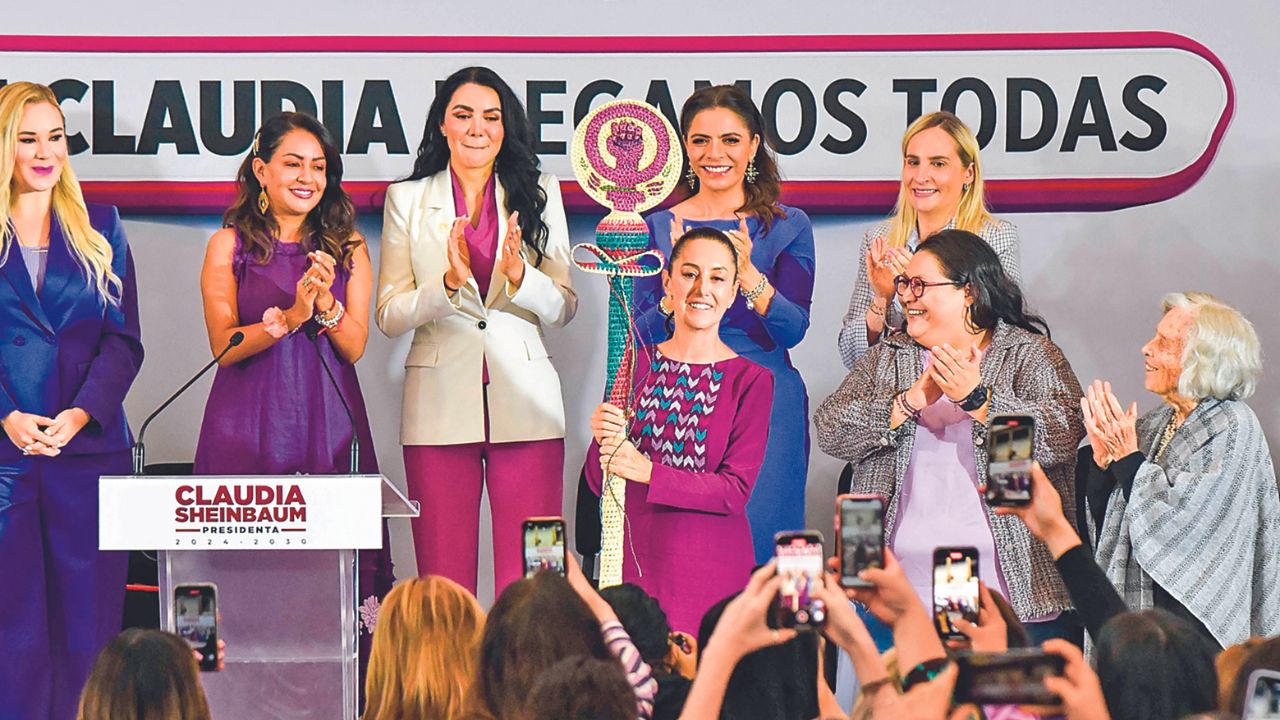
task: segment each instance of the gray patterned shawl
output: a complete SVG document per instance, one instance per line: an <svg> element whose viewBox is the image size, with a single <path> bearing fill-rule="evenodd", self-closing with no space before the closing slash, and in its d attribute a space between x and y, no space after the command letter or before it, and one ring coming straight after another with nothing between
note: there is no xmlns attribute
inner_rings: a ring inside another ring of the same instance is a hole
<svg viewBox="0 0 1280 720"><path fill-rule="evenodd" d="M1199 404L1172 438L1158 463L1149 458L1173 411L1167 404L1143 416L1138 423L1139 448L1148 454L1136 476L1127 502L1118 486L1109 498L1096 554L1099 563L1132 611L1153 607L1153 580L1201 620L1223 647L1254 637L1280 634L1280 493L1264 433L1256 416L1244 402L1207 399Z"/></svg>

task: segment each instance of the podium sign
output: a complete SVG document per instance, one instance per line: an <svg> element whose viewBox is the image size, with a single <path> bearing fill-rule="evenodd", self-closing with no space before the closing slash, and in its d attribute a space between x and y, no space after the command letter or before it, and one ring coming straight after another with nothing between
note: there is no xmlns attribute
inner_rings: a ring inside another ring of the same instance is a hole
<svg viewBox="0 0 1280 720"><path fill-rule="evenodd" d="M383 479L380 475L294 476L103 476L99 484L100 532L99 547L103 550L165 549L170 550L291 550L378 549L382 547Z"/></svg>

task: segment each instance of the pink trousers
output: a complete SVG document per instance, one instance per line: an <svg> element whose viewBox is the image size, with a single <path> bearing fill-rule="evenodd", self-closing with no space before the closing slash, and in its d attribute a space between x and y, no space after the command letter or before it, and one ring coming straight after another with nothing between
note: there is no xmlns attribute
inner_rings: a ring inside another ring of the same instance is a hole
<svg viewBox="0 0 1280 720"><path fill-rule="evenodd" d="M521 521L532 516L560 516L562 505L564 439L553 439L500 443L482 442L439 446L409 445L403 448L407 485L410 497L421 501L421 515L411 521L419 575L435 574L448 577L475 593L477 588L478 534L482 487L487 485L492 515L495 596L522 575Z"/></svg>

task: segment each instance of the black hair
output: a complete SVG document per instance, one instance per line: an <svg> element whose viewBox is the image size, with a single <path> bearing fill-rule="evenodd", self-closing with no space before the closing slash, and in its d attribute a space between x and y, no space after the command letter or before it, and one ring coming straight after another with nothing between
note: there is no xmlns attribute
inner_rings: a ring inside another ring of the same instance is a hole
<svg viewBox="0 0 1280 720"><path fill-rule="evenodd" d="M667 260L666 273L670 276L676 260L681 255L688 244L695 240L710 240L718 242L727 248L733 260L732 267L734 278L737 278L738 256L737 249L726 233L712 227L694 227L679 237L673 244L670 256ZM674 315L667 315L665 323L669 338L674 335Z"/></svg>
<svg viewBox="0 0 1280 720"><path fill-rule="evenodd" d="M246 247L248 255L262 265L270 261L279 227L269 211L265 214L258 208L258 198L263 189L253 169L254 159L270 162L284 137L294 130L303 130L313 135L322 147L325 158L326 187L317 205L309 213L304 223L303 244L309 250L321 250L334 257L343 273L348 269L353 251L364 241L358 239L355 229L356 212L352 200L341 184L344 171L341 151L328 129L311 115L295 112L284 112L267 119L256 133L253 148L241 163L236 180L237 198L223 215L223 226L234 228Z"/></svg>
<svg viewBox="0 0 1280 720"><path fill-rule="evenodd" d="M735 667L726 690L720 719L808 720L819 715L817 691L818 676L818 642L816 633L800 633L795 638L782 644L761 649L747 655ZM727 604L740 594L736 593L712 606L704 615L699 626L698 637L699 648L704 655L714 629Z"/></svg>
<svg viewBox="0 0 1280 720"><path fill-rule="evenodd" d="M504 138L493 168L505 192L505 213L518 212L523 242L535 252L535 267L540 265L544 257L549 230L542 216L547 204L547 194L539 184L540 161L533 147L533 132L522 103L506 82L495 72L487 67L473 66L456 71L440 84L428 111L423 134L412 172L403 181L423 179L444 170L448 166L450 155L447 141L441 129L450 102L457 89L466 84L474 84L490 88L498 95L501 107Z"/></svg>
<svg viewBox="0 0 1280 720"><path fill-rule="evenodd" d="M614 610L645 662L656 667L665 664L670 647L670 637L672 630L667 615L657 601L639 586L628 583L600 589L600 595Z"/></svg>
<svg viewBox="0 0 1280 720"><path fill-rule="evenodd" d="M1214 661L1216 650L1212 642L1186 621L1160 609L1149 609L1144 611L1121 613L1106 623L1097 637L1097 672L1112 720L1164 720L1214 710L1217 703L1217 679Z"/></svg>
<svg viewBox="0 0 1280 720"><path fill-rule="evenodd" d="M529 692L523 720L635 720L638 716L635 693L620 664L614 659L605 660L582 655L576 655L558 661L540 673Z"/></svg>
<svg viewBox="0 0 1280 720"><path fill-rule="evenodd" d="M1017 283L1005 272L997 254L985 240L971 232L955 229L947 229L934 234L918 245L917 252L927 252L935 258L949 280L961 285L966 285L973 300L970 321L982 330L992 330L1001 321L1037 334L1049 336L1048 326L1044 319L1028 310L1023 293Z"/></svg>
<svg viewBox="0 0 1280 720"><path fill-rule="evenodd" d="M560 575L543 570L530 578L522 579L508 586L496 601L486 620L481 642L478 681L473 691L478 702L490 716L500 718L517 717L540 671L569 656L584 655L605 660L613 659L603 641L600 625L586 604Z"/></svg>

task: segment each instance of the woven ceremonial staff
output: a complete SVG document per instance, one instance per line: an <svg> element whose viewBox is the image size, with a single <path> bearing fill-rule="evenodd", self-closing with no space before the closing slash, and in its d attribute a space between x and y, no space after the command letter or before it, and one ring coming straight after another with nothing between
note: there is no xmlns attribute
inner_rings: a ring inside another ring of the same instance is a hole
<svg viewBox="0 0 1280 720"><path fill-rule="evenodd" d="M575 245L574 253L585 249L592 257L587 260L574 259L575 265L585 271L607 276L609 291L605 400L632 416L631 382L634 353L634 324L630 309L633 278L659 274L665 260L659 252L646 249L650 235L640 212L659 204L676 186L683 160L676 131L655 108L639 101L622 100L604 104L588 114L576 128L570 157L578 183L592 198L612 211L596 227L595 242ZM625 517L625 479L606 473L601 492L601 549L599 584L600 588L622 583L623 540Z"/></svg>

